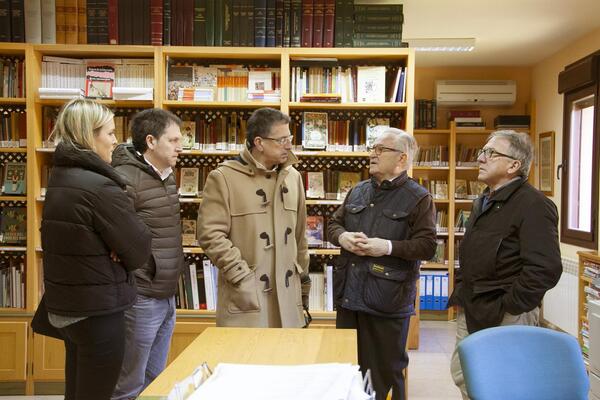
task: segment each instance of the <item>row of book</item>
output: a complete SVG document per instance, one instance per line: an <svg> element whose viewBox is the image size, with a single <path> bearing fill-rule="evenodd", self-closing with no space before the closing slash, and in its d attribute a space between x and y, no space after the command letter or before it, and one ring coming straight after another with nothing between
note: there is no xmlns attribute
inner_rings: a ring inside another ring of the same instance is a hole
<svg viewBox="0 0 600 400"><path fill-rule="evenodd" d="M446 180L431 180L420 177L417 180L418 183L427 189L434 199L448 199L448 184Z"/></svg>
<svg viewBox="0 0 600 400"><path fill-rule="evenodd" d="M290 97L293 102L353 103L383 103L388 102L397 103L406 101L407 67L386 68L386 66L345 66L333 65L329 67L311 65L313 66L293 66L291 72L291 79ZM331 59L329 63L336 64L338 59Z"/></svg>
<svg viewBox="0 0 600 400"><path fill-rule="evenodd" d="M26 222L26 207L6 206L0 210L0 244L18 245L22 245L26 243L27 226Z"/></svg>
<svg viewBox="0 0 600 400"><path fill-rule="evenodd" d="M0 110L0 147L9 147L13 148L18 147L26 147L26 136L27 132L26 127L26 113L19 111Z"/></svg>
<svg viewBox="0 0 600 400"><path fill-rule="evenodd" d="M465 232L468 219L469 219L471 212L470 210L459 209L456 214L454 227L454 231L457 232Z"/></svg>
<svg viewBox="0 0 600 400"><path fill-rule="evenodd" d="M25 97L26 86L25 83L25 64L24 59L20 58L6 57L0 57L0 97L4 97L21 98Z"/></svg>
<svg viewBox="0 0 600 400"><path fill-rule="evenodd" d="M293 47L403 47L401 39L403 18L402 5L354 5L353 0L132 0L125 1L110 0L2 0L0 4L0 41L38 43L151 45ZM381 25L378 30L372 25Z"/></svg>
<svg viewBox="0 0 600 400"><path fill-rule="evenodd" d="M363 172L341 171L328 169L324 171L300 171L305 185L307 199L344 200L348 192L360 181L369 178L364 169Z"/></svg>
<svg viewBox="0 0 600 400"><path fill-rule="evenodd" d="M25 308L25 270L24 261L11 258L0 261L0 308Z"/></svg>
<svg viewBox="0 0 600 400"><path fill-rule="evenodd" d="M280 68L250 67L241 64L223 65L211 65L205 66L189 64L170 64L167 71L167 96L168 100L203 101L235 101L240 102L251 100L280 102Z"/></svg>
<svg viewBox="0 0 600 400"><path fill-rule="evenodd" d="M310 272L309 276L311 280L311 286L309 294L309 311L319 311L332 312L336 309L333 300L333 266L325 264L322 266L323 272Z"/></svg>
<svg viewBox="0 0 600 400"><path fill-rule="evenodd" d="M197 265L195 262L189 263L188 268L184 268L183 274L180 275L176 295L176 306L181 309L200 310L216 311L218 294L218 270L208 258L204 258L201 265Z"/></svg>
<svg viewBox="0 0 600 400"><path fill-rule="evenodd" d="M448 301L449 277L446 271L422 271L420 275L419 306L421 310L446 310Z"/></svg>
<svg viewBox="0 0 600 400"><path fill-rule="evenodd" d="M472 146L461 143L457 143L456 161L456 165L463 167L477 167L478 165L477 158L478 160L478 153L482 146Z"/></svg>
<svg viewBox="0 0 600 400"><path fill-rule="evenodd" d="M413 163L414 166L441 167L447 167L449 162L448 145L431 145L429 146L420 146L414 156Z"/></svg>
<svg viewBox="0 0 600 400"><path fill-rule="evenodd" d="M154 83L154 63L152 59L84 59L49 56L43 56L42 63L42 80L39 92L41 98L69 98L84 95L91 98L103 99L152 100Z"/></svg>
<svg viewBox="0 0 600 400"><path fill-rule="evenodd" d="M482 195L487 186L485 183L476 180L456 179L455 182L455 190L454 195L455 199L475 199Z"/></svg>
<svg viewBox="0 0 600 400"><path fill-rule="evenodd" d="M588 315L588 301L600 301L600 264L595 263L588 261L584 261L583 270L582 272L583 276L588 278L592 281L583 287L584 291L585 300L583 303L584 310L582 310L584 315ZM589 322L586 317L582 322L581 334L583 342L582 350L585 357L589 357Z"/></svg>
<svg viewBox="0 0 600 400"><path fill-rule="evenodd" d="M422 99L415 99L415 111L414 115L415 119L414 128L417 129L433 129L437 128L437 104L436 100Z"/></svg>

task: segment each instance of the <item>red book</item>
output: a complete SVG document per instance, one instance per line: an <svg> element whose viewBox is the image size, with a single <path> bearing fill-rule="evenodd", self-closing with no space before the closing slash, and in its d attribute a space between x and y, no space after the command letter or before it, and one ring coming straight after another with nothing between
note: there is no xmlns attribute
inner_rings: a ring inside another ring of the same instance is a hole
<svg viewBox="0 0 600 400"><path fill-rule="evenodd" d="M303 47L311 47L313 42L313 0L303 0L302 3L302 19L301 28L302 26L301 45Z"/></svg>
<svg viewBox="0 0 600 400"><path fill-rule="evenodd" d="M181 12L180 17L183 24L183 45L188 46L193 46L193 33L194 11L194 1L184 0L186 2L180 1L178 11ZM183 7L181 6L183 2Z"/></svg>
<svg viewBox="0 0 600 400"><path fill-rule="evenodd" d="M323 47L333 47L334 41L335 12L335 0L325 0L324 18L323 35Z"/></svg>
<svg viewBox="0 0 600 400"><path fill-rule="evenodd" d="M163 43L163 0L151 0L150 8L151 7L150 13L151 23L151 45L161 46Z"/></svg>
<svg viewBox="0 0 600 400"><path fill-rule="evenodd" d="M324 18L325 4L325 0L314 0L313 11L313 30L312 47L323 47L323 32Z"/></svg>
<svg viewBox="0 0 600 400"><path fill-rule="evenodd" d="M108 0L108 26L109 44L114 45L119 44L118 31L118 7L117 0Z"/></svg>

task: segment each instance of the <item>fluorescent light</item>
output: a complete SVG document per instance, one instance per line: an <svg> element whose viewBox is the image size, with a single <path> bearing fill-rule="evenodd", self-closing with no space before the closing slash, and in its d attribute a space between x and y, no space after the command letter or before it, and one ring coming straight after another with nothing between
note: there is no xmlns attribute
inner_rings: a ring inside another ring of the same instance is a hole
<svg viewBox="0 0 600 400"><path fill-rule="evenodd" d="M409 43L409 47L415 49L415 51L430 52L469 52L474 50L475 46L475 38L420 38L418 39L405 39L403 40Z"/></svg>

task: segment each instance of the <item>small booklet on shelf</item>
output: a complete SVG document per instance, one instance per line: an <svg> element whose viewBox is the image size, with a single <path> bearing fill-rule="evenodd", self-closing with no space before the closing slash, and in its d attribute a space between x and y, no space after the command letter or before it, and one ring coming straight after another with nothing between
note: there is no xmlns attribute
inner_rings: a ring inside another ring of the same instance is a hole
<svg viewBox="0 0 600 400"><path fill-rule="evenodd" d="M4 181L2 187L2 194L18 195L22 195L26 194L26 163L7 162L4 168Z"/></svg>
<svg viewBox="0 0 600 400"><path fill-rule="evenodd" d="M361 176L360 172L352 172L340 171L338 179L338 191L340 200L344 200L351 189L358 184L361 180Z"/></svg>
<svg viewBox="0 0 600 400"><path fill-rule="evenodd" d="M182 149L194 149L196 144L196 121L182 121L181 129L182 137Z"/></svg>
<svg viewBox="0 0 600 400"><path fill-rule="evenodd" d="M324 242L323 234L324 232L324 216L306 216L306 223L307 225L306 230L306 234L307 242L309 247L322 247Z"/></svg>
<svg viewBox="0 0 600 400"><path fill-rule="evenodd" d="M100 62L99 63L93 62L89 62L86 67L85 96L89 98L102 99L112 99L113 95L113 89L115 77L115 68L113 64Z"/></svg>
<svg viewBox="0 0 600 400"><path fill-rule="evenodd" d="M180 169L181 178L180 179L180 196L198 196L199 182L199 168L191 167L184 167Z"/></svg>
<svg viewBox="0 0 600 400"><path fill-rule="evenodd" d="M302 131L303 133L303 147L306 149L317 149L322 150L326 148L328 141L328 117L327 113L313 112L304 112L303 117Z"/></svg>
<svg viewBox="0 0 600 400"><path fill-rule="evenodd" d="M27 230L26 211L26 207L3 207L1 212L0 233L0 243L7 244L13 244L17 245L26 243Z"/></svg>
<svg viewBox="0 0 600 400"><path fill-rule="evenodd" d="M357 69L357 103L385 103L386 87L385 83L386 73L386 66L359 66Z"/></svg>
<svg viewBox="0 0 600 400"><path fill-rule="evenodd" d="M306 197L309 198L321 199L325 198L324 181L323 171L319 171L317 172L307 172L307 184Z"/></svg>
<svg viewBox="0 0 600 400"><path fill-rule="evenodd" d="M196 236L197 221L193 219L182 219L182 242L183 246L193 246L197 245Z"/></svg>

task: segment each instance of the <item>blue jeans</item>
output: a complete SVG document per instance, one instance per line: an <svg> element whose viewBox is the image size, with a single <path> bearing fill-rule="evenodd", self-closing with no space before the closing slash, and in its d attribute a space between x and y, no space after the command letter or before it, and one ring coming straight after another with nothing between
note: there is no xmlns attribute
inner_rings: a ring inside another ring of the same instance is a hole
<svg viewBox="0 0 600 400"><path fill-rule="evenodd" d="M125 352L118 383L112 396L112 400L135 399L165 368L175 321L175 298L157 299L138 294L136 301L132 308L125 312Z"/></svg>

